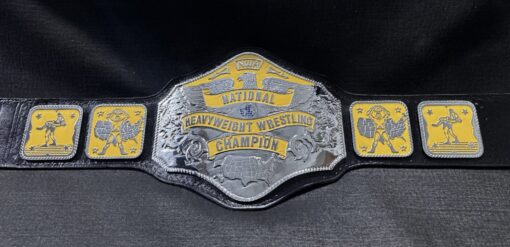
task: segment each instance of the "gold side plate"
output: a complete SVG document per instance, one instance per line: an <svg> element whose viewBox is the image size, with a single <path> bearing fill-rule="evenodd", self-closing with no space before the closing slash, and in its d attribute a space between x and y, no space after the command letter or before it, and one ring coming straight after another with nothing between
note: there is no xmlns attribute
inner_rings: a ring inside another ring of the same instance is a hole
<svg viewBox="0 0 510 247"><path fill-rule="evenodd" d="M411 134L408 109L406 105L400 101L357 101L352 103L350 110L353 135L353 142L355 153L362 157L406 157L412 154L413 150L413 143Z"/></svg>
<svg viewBox="0 0 510 247"><path fill-rule="evenodd" d="M419 104L418 110L423 147L425 153L429 156L435 158L479 158L483 153L483 146L478 119L475 106L470 101L424 101Z"/></svg>
<svg viewBox="0 0 510 247"><path fill-rule="evenodd" d="M38 105L30 109L28 116L20 152L21 157L26 160L62 160L71 159L75 154L77 149L83 112L81 107L76 105Z"/></svg>
<svg viewBox="0 0 510 247"><path fill-rule="evenodd" d="M86 155L91 159L134 159L141 155L143 148L144 137L146 122L146 106L139 104L103 104L95 106L90 115L89 128L86 147Z"/></svg>

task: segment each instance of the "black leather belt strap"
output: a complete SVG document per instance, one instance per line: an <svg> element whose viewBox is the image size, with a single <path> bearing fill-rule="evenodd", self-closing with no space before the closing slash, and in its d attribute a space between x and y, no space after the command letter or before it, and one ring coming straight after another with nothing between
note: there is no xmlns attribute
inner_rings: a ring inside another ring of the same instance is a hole
<svg viewBox="0 0 510 247"><path fill-rule="evenodd" d="M342 104L341 111L345 144L345 157L332 170L307 173L288 179L261 198L249 201L238 200L226 194L224 190L213 185L205 178L185 171L173 172L153 159L153 154L158 111L158 103L166 97L176 83L171 83L168 88L154 96L143 98L92 100L44 99L0 99L0 167L20 169L75 168L117 168L138 169L150 173L161 181L190 188L208 198L226 207L238 209L251 209L262 208L272 205L297 191L315 184L328 183L337 179L347 171L353 168L368 166L389 167L439 167L505 168L510 166L510 160L506 144L510 138L508 126L510 116L503 111L510 103L510 94L449 95L354 95L332 90L334 84L324 84ZM476 108L485 149L482 157L465 159L458 158L448 159L428 157L423 151L418 112L419 102L432 100L459 100L472 102ZM396 100L404 102L408 109L414 150L409 157L381 158L360 157L354 152L349 106L355 101L372 101L374 100ZM87 157L84 150L89 128L90 113L98 104L143 104L147 110L147 117L143 150L140 156L132 159L92 159ZM45 160L33 161L23 159L20 155L20 149L30 108L38 105L79 105L83 110L83 117L76 155L68 160Z"/></svg>

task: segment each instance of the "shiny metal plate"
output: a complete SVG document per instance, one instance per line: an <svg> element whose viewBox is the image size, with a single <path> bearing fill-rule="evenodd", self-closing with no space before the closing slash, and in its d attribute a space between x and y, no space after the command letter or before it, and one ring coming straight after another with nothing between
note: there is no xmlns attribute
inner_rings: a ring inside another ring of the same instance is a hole
<svg viewBox="0 0 510 247"><path fill-rule="evenodd" d="M301 175L314 172L331 170L346 156L342 120L341 103L321 83L296 74L256 53L246 52L237 55L210 71L176 85L159 103L152 159L168 172L193 174L206 180L218 188L231 198L241 202L250 202L262 198L289 179Z"/></svg>

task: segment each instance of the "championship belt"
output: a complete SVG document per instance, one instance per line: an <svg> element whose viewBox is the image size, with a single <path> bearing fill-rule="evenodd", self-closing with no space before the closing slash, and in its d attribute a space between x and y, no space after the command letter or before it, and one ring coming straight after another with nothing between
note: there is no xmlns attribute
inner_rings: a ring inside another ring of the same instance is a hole
<svg viewBox="0 0 510 247"><path fill-rule="evenodd" d="M143 170L164 182L189 188L225 207L236 209L258 209L270 206L305 188L335 181L350 169L367 166L390 167L456 167L501 168L510 164L504 145L510 138L507 129L510 118L501 109L510 103L510 97L504 94L454 95L355 95L344 92L335 84L321 83L253 52L242 52L204 74L176 81L156 95L142 98L91 100L55 99L0 99L0 167L25 169L54 168L122 168Z"/></svg>

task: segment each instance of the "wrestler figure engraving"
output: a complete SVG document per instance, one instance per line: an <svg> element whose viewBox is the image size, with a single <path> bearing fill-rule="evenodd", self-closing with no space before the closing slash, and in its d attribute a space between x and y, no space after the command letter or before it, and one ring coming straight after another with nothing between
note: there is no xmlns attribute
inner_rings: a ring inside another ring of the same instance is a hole
<svg viewBox="0 0 510 247"><path fill-rule="evenodd" d="M107 150L111 145L118 146L121 155L126 155L128 154L124 149L123 143L129 140L132 140L136 142L135 137L139 134L141 130L140 126L142 119L132 125L130 123L128 120L130 115L125 111L121 109L115 109L107 114L108 121L98 121L94 130L95 136L101 140L106 141L105 145L103 146L102 151L97 154L100 155L105 155Z"/></svg>
<svg viewBox="0 0 510 247"><path fill-rule="evenodd" d="M57 145L55 136L55 132L56 128L64 126L66 126L66 123L64 118L62 114L60 112L56 114L58 115L57 116L56 120L47 121L43 126L36 128L38 130L45 130L45 144L41 145L41 147L55 146Z"/></svg>
<svg viewBox="0 0 510 247"><path fill-rule="evenodd" d="M450 144L451 142L452 137L453 139L453 143L458 144L456 143L460 143L458 138L456 134L454 133L453 128L453 124L461 123L462 121L458 114L452 109L449 109L449 115L444 117L440 117L436 123L432 124L433 127L442 127L446 140L443 144Z"/></svg>
<svg viewBox="0 0 510 247"><path fill-rule="evenodd" d="M404 139L402 136L405 130L405 115L400 118L396 123L390 117L390 113L387 109L380 105L375 105L370 108L367 112L368 118L360 118L357 123L357 127L361 135L365 137L373 139L371 148L367 153L375 153L376 149L380 143L389 147L392 153L399 153L394 147L391 141L396 138L400 138Z"/></svg>

